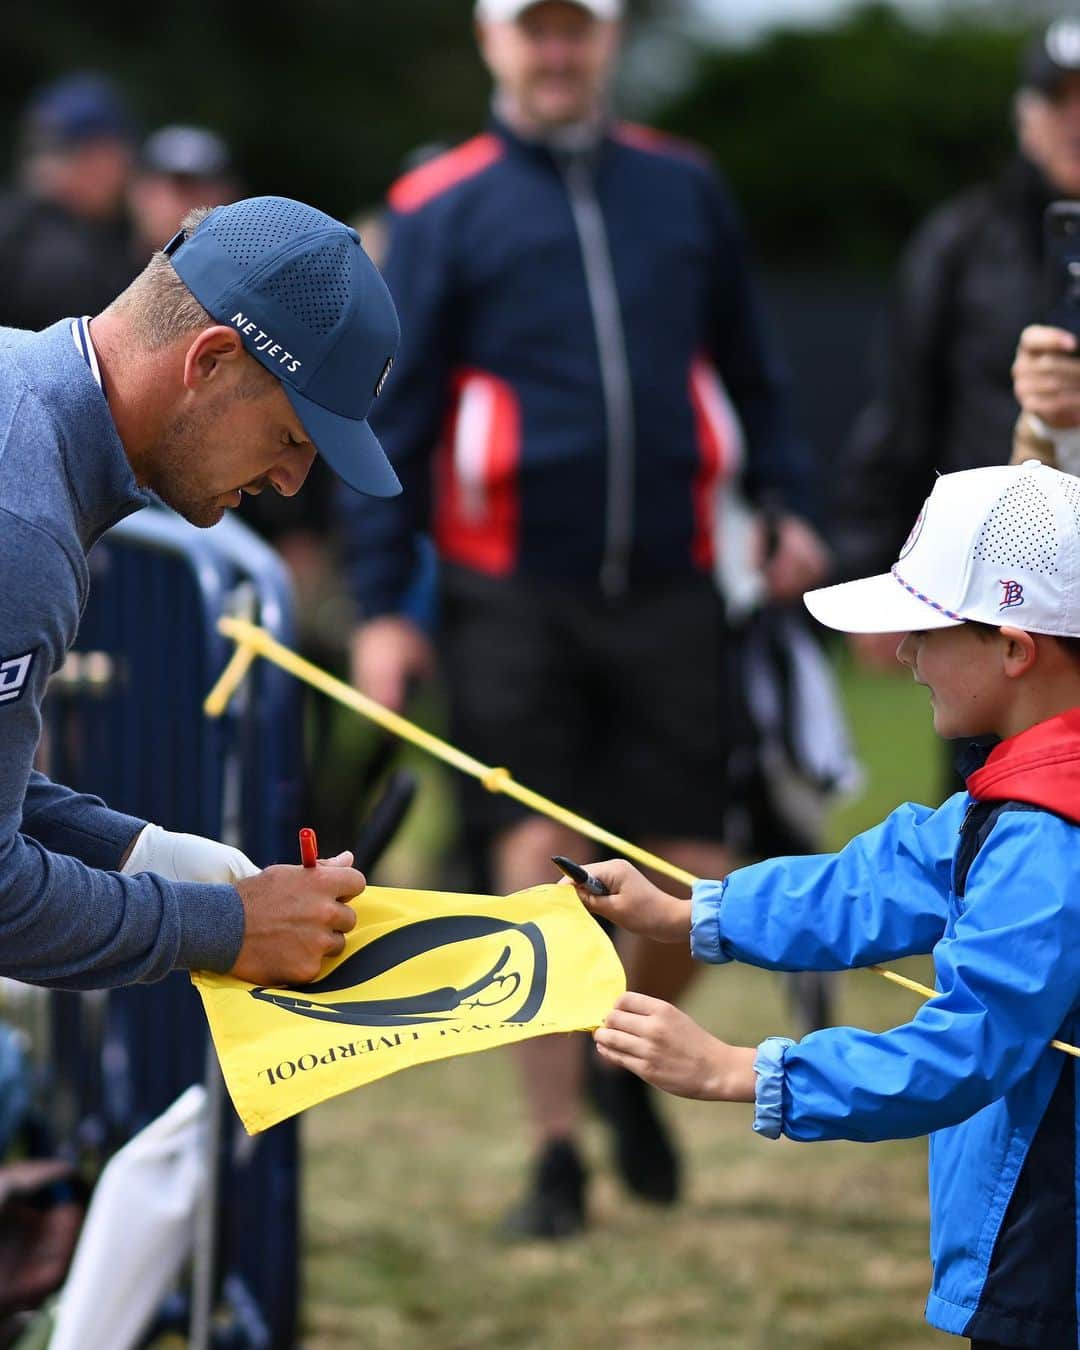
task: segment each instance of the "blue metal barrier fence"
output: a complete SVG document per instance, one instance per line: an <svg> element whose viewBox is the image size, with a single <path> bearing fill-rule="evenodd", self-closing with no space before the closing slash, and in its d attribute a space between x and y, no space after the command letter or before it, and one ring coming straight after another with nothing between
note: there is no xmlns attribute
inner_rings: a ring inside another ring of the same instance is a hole
<svg viewBox="0 0 1080 1350"><path fill-rule="evenodd" d="M252 618L289 646L293 640L290 586L280 558L243 525L230 517L210 531L197 530L162 508L148 508L115 527L91 554L92 587L76 646L46 699L48 771L58 782L102 796L111 806L171 828L233 842L261 865L293 859L303 774L298 686L269 663L257 663L226 718L205 719L200 703L230 655L215 623L225 612ZM222 1094L213 1057L207 1086L217 1086L213 1145L217 1159L212 1207L199 1234L192 1296L184 1313L193 1345L285 1350L296 1342L299 1279L298 1134L294 1121L249 1140ZM177 974L160 983L96 995L54 994L51 1003L51 1092L55 1129L68 1151L104 1157L167 1107L186 1087L207 1077L207 1036L200 1006L186 975Z"/></svg>

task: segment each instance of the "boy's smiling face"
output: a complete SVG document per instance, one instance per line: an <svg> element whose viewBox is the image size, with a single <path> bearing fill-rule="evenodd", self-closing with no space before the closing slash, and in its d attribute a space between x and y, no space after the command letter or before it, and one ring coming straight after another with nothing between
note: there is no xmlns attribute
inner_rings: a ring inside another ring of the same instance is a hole
<svg viewBox="0 0 1080 1350"><path fill-rule="evenodd" d="M903 637L897 649L897 660L910 668L916 681L930 689L935 731L945 739L991 734L1004 735L1013 686L1005 667L1008 629L1000 634L985 633L968 622L957 626L910 632Z"/></svg>

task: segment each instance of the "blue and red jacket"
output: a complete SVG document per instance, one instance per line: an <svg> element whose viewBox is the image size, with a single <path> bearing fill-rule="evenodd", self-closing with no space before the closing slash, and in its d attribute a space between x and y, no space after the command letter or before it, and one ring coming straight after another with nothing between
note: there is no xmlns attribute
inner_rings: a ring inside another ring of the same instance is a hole
<svg viewBox="0 0 1080 1350"><path fill-rule="evenodd" d="M815 1032L797 1044L773 1037L759 1048L755 1129L804 1141L842 1138L865 1141L930 1134L930 1233L933 1279L926 1318L942 1331L1029 1350L1062 1350L1080 1345L1080 1200L1076 1059L1050 1046L1053 1039L1080 1044L1080 707L1000 742L967 785L936 810L907 803L833 856L777 859L733 872L724 883L700 882L693 891L693 955L715 963L733 959L781 970L840 969L932 952L938 992L906 1024L878 1033L842 1026Z"/></svg>
<svg viewBox="0 0 1080 1350"><path fill-rule="evenodd" d="M405 175L389 193L389 245L384 271L403 324L401 351L371 420L406 489L393 502L343 494L348 569L366 617L397 609L413 569L415 535L431 530L441 558L490 575L601 582L608 590L710 570L717 489L738 468L745 437L744 489L804 515L808 486L804 449L793 437L775 363L764 340L743 238L731 200L714 171L696 150L641 128L614 124L589 151L566 153L521 139L496 120L489 131Z"/></svg>

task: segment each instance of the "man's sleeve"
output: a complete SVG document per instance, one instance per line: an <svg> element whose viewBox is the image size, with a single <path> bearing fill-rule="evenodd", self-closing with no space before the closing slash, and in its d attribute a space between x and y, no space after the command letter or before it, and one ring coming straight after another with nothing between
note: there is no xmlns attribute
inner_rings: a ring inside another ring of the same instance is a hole
<svg viewBox="0 0 1080 1350"><path fill-rule="evenodd" d="M227 971L235 961L243 938L243 912L238 893L230 886L170 882L149 873L131 877L88 867L71 856L48 852L34 840L17 833L0 840L0 975L26 982L67 989L105 988L160 979L177 968Z"/></svg>
<svg viewBox="0 0 1080 1350"><path fill-rule="evenodd" d="M778 1129L797 1141L842 1138L867 1141L918 1136L957 1123L1006 1093L1035 1066L1075 1005L1080 984L1080 898L1075 871L1076 828L1056 818L1034 813L1008 812L1002 814L970 870L963 910L952 933L934 948L938 995L925 1003L908 1024L880 1033L833 1027L782 1049L771 1075L780 1089Z"/></svg>
<svg viewBox="0 0 1080 1350"><path fill-rule="evenodd" d="M141 821L113 813L95 799L68 792L31 771L41 726L39 709L47 681L64 647L61 615L65 597L72 596L71 566L59 546L39 530L5 514L0 533L0 653L0 761L0 976L69 988L104 987L160 978L176 966L227 970L235 961L243 935L243 911L238 893L231 887L173 883L151 875L124 877L112 871ZM101 866L87 866L85 856Z"/></svg>
<svg viewBox="0 0 1080 1350"><path fill-rule="evenodd" d="M965 796L959 793L936 811L909 803L897 809L879 825L854 839L837 854L774 859L734 871L723 882L699 881L693 890L691 946L694 958L715 964L734 960L775 970L841 970L930 951L944 932L952 857Z"/></svg>
<svg viewBox="0 0 1080 1350"><path fill-rule="evenodd" d="M889 312L877 341L872 399L857 418L834 477L833 542L837 560L836 580L886 571L895 559L930 489L943 427L948 423L949 375L947 356L948 316L957 282L955 272L968 217L965 207L954 204L931 216L914 237L901 260Z"/></svg>
<svg viewBox="0 0 1080 1350"><path fill-rule="evenodd" d="M786 373L767 335L750 250L735 204L719 178L711 175L707 190L713 223L714 243L710 297L709 349L740 418L746 437L748 450L744 481L748 496L755 501L812 518L816 513L816 496L810 447L795 433L789 402Z"/></svg>
<svg viewBox="0 0 1080 1350"><path fill-rule="evenodd" d="M122 855L147 822L110 809L98 796L76 792L52 781L38 771L32 771L25 791L21 833L43 845L48 851L69 854L92 867L111 870L119 867Z"/></svg>
<svg viewBox="0 0 1080 1350"><path fill-rule="evenodd" d="M416 569L417 549L415 534L426 529L430 513L430 457L438 441L445 412L452 344L450 230L438 209L424 208L409 212L388 211L388 250L383 272L398 310L402 335L394 367L371 415L371 423L402 483L403 493L394 499L375 499L339 485L336 502L343 558L351 590L362 620L397 611Z"/></svg>

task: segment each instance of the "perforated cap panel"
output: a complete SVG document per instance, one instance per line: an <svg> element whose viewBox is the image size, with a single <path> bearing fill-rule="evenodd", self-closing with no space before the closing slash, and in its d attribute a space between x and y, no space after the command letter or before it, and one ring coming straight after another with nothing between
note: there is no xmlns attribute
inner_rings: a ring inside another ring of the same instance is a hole
<svg viewBox="0 0 1080 1350"><path fill-rule="evenodd" d="M239 267L246 268L257 262L263 254L302 233L332 227L337 223L324 213L302 203L280 198L265 198L246 201L244 211L231 211L226 208L207 220L202 228L209 232Z"/></svg>
<svg viewBox="0 0 1080 1350"><path fill-rule="evenodd" d="M1063 482L1063 493L1073 513L1077 534L1080 535L1080 479L1071 476Z"/></svg>
<svg viewBox="0 0 1080 1350"><path fill-rule="evenodd" d="M1021 475L1000 497L983 524L975 544L975 559L1002 567L1022 569L1029 572L1053 575L1058 571L1057 546L1057 531L1052 508L1035 480L1036 475Z"/></svg>
<svg viewBox="0 0 1080 1350"><path fill-rule="evenodd" d="M331 331L340 319L350 299L352 279L351 245L348 239L339 237L289 263L257 290L256 294L268 295L313 333L321 336Z"/></svg>

